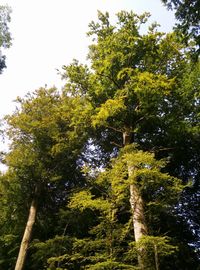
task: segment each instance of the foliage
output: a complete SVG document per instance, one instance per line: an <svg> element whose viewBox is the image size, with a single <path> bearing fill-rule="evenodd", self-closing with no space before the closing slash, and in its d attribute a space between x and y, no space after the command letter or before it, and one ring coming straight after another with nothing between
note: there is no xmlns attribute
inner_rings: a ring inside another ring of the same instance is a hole
<svg viewBox="0 0 200 270"><path fill-rule="evenodd" d="M185 0L181 1L175 0L162 0L162 2L169 8L167 9L171 9L175 10L175 16L178 21L180 21L176 24L176 28L182 33L183 39L187 41L191 38L195 38L194 39L198 47L197 49L197 53L199 54L200 40L200 32L199 28L200 20L200 16L199 12L200 6L200 1L198 0L189 1L189 2Z"/></svg>
<svg viewBox="0 0 200 270"><path fill-rule="evenodd" d="M83 185L84 181L78 163L78 159L81 152L81 147L84 143L87 135L86 131L87 123L79 125L79 119L87 120L85 110L86 104L79 98L70 99L65 93L61 94L55 89L41 89L32 94L28 94L24 99L17 98L20 106L12 116L7 116L6 119L9 126L6 131L12 141L10 148L12 150L4 157L4 162L9 168L1 180L5 179L2 186L7 185L9 189L4 191L3 201L5 200L8 205L13 200L14 215L9 216L9 212L12 213L12 205L8 209L6 222L10 223L14 219L15 219L14 227L9 224L17 235L22 235L24 230L22 224L25 224L32 198L37 195L39 210L36 226L37 230L36 236L43 239L43 234L51 236L53 233L52 229L56 222L56 215L59 209L67 199L67 195L71 189L78 185ZM72 110L77 111L77 115L71 114ZM37 189L37 194L34 193Z"/></svg>
<svg viewBox="0 0 200 270"><path fill-rule="evenodd" d="M6 66L5 61L5 55L2 55L1 50L1 48L9 48L11 45L11 36L9 31L8 24L9 23L11 18L10 17L11 10L8 6L4 6L0 5L0 73L2 72L3 68L7 67Z"/></svg>
<svg viewBox="0 0 200 270"><path fill-rule="evenodd" d="M4 232L0 238L0 250L1 254L0 263L0 269L5 269L5 268L9 270L13 269L13 264L15 263L17 251L18 251L18 242L19 240L17 236L12 234L5 234Z"/></svg>
<svg viewBox="0 0 200 270"><path fill-rule="evenodd" d="M97 225L90 230L90 234L95 236L95 240L87 238L82 249L82 253L87 244L95 254L89 259L93 258L93 264L87 269L109 269L116 266L116 269L128 269L136 256L137 247L134 247L134 253L131 249L131 239L129 234L131 213L130 211L126 212L129 208L127 204L129 198L128 187L132 181L139 186L148 208L146 215L151 215L151 207L159 216L159 211L170 211L178 197L182 189L181 182L177 179L166 174L159 172L166 162L162 161L157 161L151 153L139 151L135 146L129 146L124 148L122 152L117 159L113 159L112 167L103 172L100 172L98 177L93 180L90 190L85 190L73 195L71 200L70 207L79 209L82 212L87 209L94 211L99 216ZM148 265L153 266L154 262L152 253L155 245L158 250L156 255L162 258L161 260L175 252L176 248L172 245L168 244L169 240L165 237L153 236L145 236L136 246L144 244L147 248L149 260ZM130 178L127 178L127 160L128 166L132 166L134 171ZM119 253L126 253L126 261ZM124 262L124 266L119 263L119 257ZM115 261L110 265L109 258ZM105 261L100 261L96 258L101 258ZM87 252L84 257L88 257Z"/></svg>
<svg viewBox="0 0 200 270"><path fill-rule="evenodd" d="M178 248L170 243L170 239L166 237L145 236L139 241L139 242L136 247L136 248L140 250L140 247L146 246L145 252L147 252L147 259L148 257L147 266L148 264L147 269L158 269L158 267L164 268L166 263L165 259L170 257L171 256L175 253L176 253ZM151 266L155 265L155 267Z"/></svg>
<svg viewBox="0 0 200 270"><path fill-rule="evenodd" d="M111 24L108 13L98 13L98 21L90 24L89 36L93 37L88 56L91 65L82 65L76 60L64 68L63 78L67 82L62 90L42 88L23 98L17 98L18 106L15 112L6 118L6 132L11 142L8 153L1 158L9 168L0 178L0 211L2 218L0 222L0 251L3 255L1 266L5 269L12 269L32 198L37 190L38 212L28 256L27 269L67 269L71 270L90 269L138 269L138 254L145 249L149 269L162 269L187 270L198 265L197 251L199 222L198 216L200 152L199 127L199 63L192 63L187 49L175 32L167 34L159 32L156 24L151 25L143 35L139 30L148 20L149 14L137 15L132 12L118 12L115 25ZM144 205L144 214L148 232L139 242L135 244L132 212L130 205L130 185L135 185ZM197 211L192 211L194 205Z"/></svg>

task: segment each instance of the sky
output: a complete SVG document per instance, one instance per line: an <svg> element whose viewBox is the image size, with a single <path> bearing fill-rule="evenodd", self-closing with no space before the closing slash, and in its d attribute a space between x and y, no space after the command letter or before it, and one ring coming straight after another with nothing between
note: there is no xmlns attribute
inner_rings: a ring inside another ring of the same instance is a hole
<svg viewBox="0 0 200 270"><path fill-rule="evenodd" d="M162 25L161 30L167 32L171 30L174 23L174 15L165 9L160 0L77 0L0 0L0 5L4 4L8 4L12 9L10 28L13 40L13 46L4 52L7 58L7 68L0 77L0 118L7 114L11 114L17 104L13 103L17 96L23 97L28 92L33 91L41 87L48 87L57 86L59 89L63 84L57 70L61 71L63 65L67 65L75 58L81 62L85 61L87 55L89 40L86 34L88 30L88 24L93 20L97 20L97 10L109 12L112 19L114 15L121 10L132 10L139 14L148 10L152 15L151 20L156 21Z"/></svg>

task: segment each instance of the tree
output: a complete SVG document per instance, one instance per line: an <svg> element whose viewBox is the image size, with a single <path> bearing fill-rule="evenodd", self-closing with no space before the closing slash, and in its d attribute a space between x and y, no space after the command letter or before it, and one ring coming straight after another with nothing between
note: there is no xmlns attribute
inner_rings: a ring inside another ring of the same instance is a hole
<svg viewBox="0 0 200 270"><path fill-rule="evenodd" d="M180 22L176 24L176 26L177 30L181 32L183 35L183 39L186 41L190 40L190 37L194 39L198 47L197 50L198 55L200 51L200 32L199 28L200 22L200 11L199 13L200 7L200 1L198 0L189 1L183 0L184 1L174 0L162 0L162 2L169 8L167 9L175 10L175 16L178 21Z"/></svg>
<svg viewBox="0 0 200 270"><path fill-rule="evenodd" d="M28 249L30 242L34 224L38 215L38 209L40 209L40 215L48 215L53 212L57 213L59 206L64 203L71 188L83 184L83 178L79 169L78 160L82 148L87 136L85 125L80 126L78 121L82 118L86 119L84 114L88 110L87 105L82 99L68 97L65 93L59 94L56 89L47 90L42 88L32 94L28 94L25 99L18 98L20 106L13 115L7 117L7 123L10 125L7 131L12 142L11 147L11 151L5 156L5 161L9 168L5 177L12 178L12 182L17 184L18 190L16 190L20 201L26 203L29 215L21 245L15 269L23 269ZM18 212L21 208L18 204Z"/></svg>
<svg viewBox="0 0 200 270"><path fill-rule="evenodd" d="M175 142L181 143L176 137L184 134L188 127L190 120L188 120L190 110L183 110L183 103L188 109L190 105L184 101L184 95L181 91L182 83L189 61L186 48L180 42L176 33L165 34L158 31L155 24L149 27L148 32L142 35L139 30L142 24L146 23L148 18L148 14L138 16L132 13L120 12L117 16L118 20L115 26L110 23L108 13L104 14L99 12L99 22L91 22L89 35L93 36L93 43L90 47L88 57L91 62L91 71L76 62L70 66L65 68L69 82L76 91L76 94L85 95L91 102L95 110L92 120L92 125L100 131L102 135L96 142L101 144L101 149L106 145L112 145L113 152L109 152L113 156L117 155L120 147L127 147L133 143L137 143L141 149L143 149L156 152L156 157L160 157L169 155L173 158L179 151L171 146L175 137ZM134 183L130 183L130 196L131 206L133 210L133 223L136 243L147 234L147 224L145 220L145 201L139 189ZM129 179L136 173L137 169L127 162L127 174ZM140 268L144 269L144 260L138 256ZM188 92L197 94L198 89L190 88ZM110 140L111 135L114 140L114 142Z"/></svg>
<svg viewBox="0 0 200 270"><path fill-rule="evenodd" d="M90 47L90 52L89 56L92 61L92 67L95 71L100 82L103 95L107 94L106 98L97 109L97 114L93 121L94 125L107 125L108 128L116 128L123 134L123 145L127 146L133 142L132 138L137 136L135 131L145 122L150 122L154 123L159 115L158 109L163 103L174 86L173 73L176 67L166 70L165 64L169 61L173 61L181 59L181 54L171 51L170 54L168 50L164 52L164 47L168 39L168 47L170 38L174 45L174 38L170 37L162 38L163 34L156 32L154 26L149 29L149 34L142 36L139 33L140 24L146 22L148 15L138 17L133 14L129 14L122 12L118 14L118 29L109 25L108 15L99 14L99 18L102 22L102 26L91 24L92 29L92 33L97 35L97 45L95 44ZM147 234L147 226L145 221L144 206L144 202L140 193L136 185L130 184L130 201L133 212L133 223L136 243ZM130 178L136 169L134 166L128 165L128 174ZM145 266L143 260L139 258L139 264L142 270ZM164 65L160 64L157 65L155 59L166 61ZM163 53L165 57L161 58ZM137 142L135 137L134 141Z"/></svg>
<svg viewBox="0 0 200 270"><path fill-rule="evenodd" d="M11 45L11 36L9 31L8 24L9 23L11 18L10 17L11 9L7 6L0 6L0 73L2 73L2 70L6 67L5 60L5 55L2 55L1 48L9 48Z"/></svg>

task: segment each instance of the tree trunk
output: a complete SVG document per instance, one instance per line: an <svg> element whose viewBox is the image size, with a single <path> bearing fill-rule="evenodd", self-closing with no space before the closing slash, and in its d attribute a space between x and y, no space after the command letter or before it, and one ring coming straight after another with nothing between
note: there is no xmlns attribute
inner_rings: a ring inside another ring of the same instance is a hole
<svg viewBox="0 0 200 270"><path fill-rule="evenodd" d="M33 226L35 222L37 211L37 203L36 199L33 199L31 205L29 212L28 220L26 226L24 233L23 238L21 242L20 248L16 264L15 269L16 270L21 270L23 269L27 253L27 252L31 238L32 230L33 230Z"/></svg>
<svg viewBox="0 0 200 270"><path fill-rule="evenodd" d="M141 238L141 237L147 235L147 228L144 215L143 200L137 187L135 184L131 184L130 187L130 203L132 211L132 217L134 230L134 234L136 243L136 245ZM145 255L145 249L144 247L140 247L139 249L138 247L138 264L139 262L140 269L145 270L145 260L146 262Z"/></svg>
<svg viewBox="0 0 200 270"><path fill-rule="evenodd" d="M157 246L158 245L154 244L154 248L155 258L155 264L156 270L159 270L159 262L158 253Z"/></svg>
<svg viewBox="0 0 200 270"><path fill-rule="evenodd" d="M132 184L130 186L130 203L133 215L133 225L134 229L135 241L138 242L142 236L147 235L147 227L146 227L144 214L143 201L136 185Z"/></svg>
<svg viewBox="0 0 200 270"><path fill-rule="evenodd" d="M143 200L136 184L130 184L130 203L132 211L132 216L134 232L135 240L137 244L140 239L142 238L140 237L147 235L147 228L145 220L143 202ZM145 270L145 264L144 262L145 252L144 248L141 247L138 251L138 261L140 269L144 269ZM131 136L130 132L127 131L123 133L123 142L124 146L125 146L131 143ZM134 168L128 165L128 173L129 179L133 173Z"/></svg>

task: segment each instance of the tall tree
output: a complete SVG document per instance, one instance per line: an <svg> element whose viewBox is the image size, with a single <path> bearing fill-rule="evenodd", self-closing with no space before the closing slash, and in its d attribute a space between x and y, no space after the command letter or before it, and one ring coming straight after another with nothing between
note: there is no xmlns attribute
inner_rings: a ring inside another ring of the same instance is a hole
<svg viewBox="0 0 200 270"><path fill-rule="evenodd" d="M1 48L9 48L11 45L11 36L9 30L8 23L10 22L11 16L10 18L11 9L7 6L2 6L1 4L0 9L0 73L2 73L2 71L6 66L5 59L6 59L5 55L2 54Z"/></svg>
<svg viewBox="0 0 200 270"><path fill-rule="evenodd" d="M84 180L79 169L78 158L87 136L86 127L83 122L82 127L78 124L82 119L86 120L87 104L80 97L74 98L68 97L64 92L60 93L55 89L40 89L32 94L28 94L25 99L18 99L20 106L13 115L7 117L7 122L9 126L8 131L9 136L12 142L10 153L5 157L5 161L9 168L6 176L12 177L12 181L18 185L18 196L21 192L20 201L26 203L29 214L28 220L25 229L18 258L15 269L23 269L25 262L28 247L31 240L31 235L38 211L40 208L40 215L47 215L54 211L56 215L58 209L65 201L70 189L78 184L82 185Z"/></svg>
<svg viewBox="0 0 200 270"><path fill-rule="evenodd" d="M128 146L133 143L138 143L141 148L152 151L156 151L157 156L161 156L174 155L176 151L169 147L169 143L175 135L180 134L180 128L184 129L187 125L188 113L182 109L184 102L183 94L180 90L181 86L181 80L184 76L189 59L183 45L179 41L175 33L165 34L158 31L155 24L150 26L146 34L140 34L140 27L147 22L148 14L138 16L132 13L120 12L117 16L118 20L115 26L110 23L109 14L103 14L99 11L99 22L91 22L89 35L93 37L93 43L90 47L88 58L91 62L91 72L76 62L72 65L66 68L67 76L76 92L86 96L90 99L95 110L92 120L93 127L101 128L102 136L99 140L99 143L112 144L108 136L113 133L114 145ZM142 196L136 185L133 182L130 186L130 192L131 206L133 210L133 222L136 242L147 234L147 225L145 221L144 202ZM127 174L131 178L137 170L133 165L128 166ZM144 268L142 260L139 257L140 267ZM117 152L113 145L113 151L112 155L116 155ZM194 88L189 91L196 91Z"/></svg>

